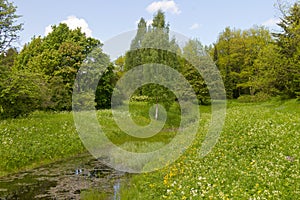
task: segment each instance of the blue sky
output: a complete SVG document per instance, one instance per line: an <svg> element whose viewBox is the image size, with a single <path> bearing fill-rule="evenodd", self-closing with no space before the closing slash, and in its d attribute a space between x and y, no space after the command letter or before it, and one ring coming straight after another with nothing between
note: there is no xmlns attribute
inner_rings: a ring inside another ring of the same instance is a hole
<svg viewBox="0 0 300 200"><path fill-rule="evenodd" d="M87 33L103 42L121 33L132 30L136 28L136 22L143 16L147 21L152 19L155 11L159 8L163 9L166 14L166 19L170 24L170 30L181 33L188 37L199 39L202 43L207 45L215 42L219 34L227 26L244 29L250 28L254 25L265 25L271 29L276 29L275 23L280 15L274 6L277 0L229 0L225 1L221 0L208 0L204 1L190 0L161 0L133 0L127 1L105 0L87 0L83 1L69 0L53 0L49 1L35 0L14 0L14 4L18 7L17 13L23 16L18 20L24 24L24 29L21 33L19 44L20 48L25 43L30 41L33 36L44 35L47 27L49 32L49 25L58 24L63 21L68 23L72 26L82 26Z"/></svg>

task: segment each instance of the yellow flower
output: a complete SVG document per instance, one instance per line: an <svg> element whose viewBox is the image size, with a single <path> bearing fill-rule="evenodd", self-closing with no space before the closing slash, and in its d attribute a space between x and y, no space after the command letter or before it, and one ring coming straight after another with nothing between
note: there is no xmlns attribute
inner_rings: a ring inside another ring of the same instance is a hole
<svg viewBox="0 0 300 200"><path fill-rule="evenodd" d="M164 176L164 181L163 181L166 186L168 182L168 174Z"/></svg>
<svg viewBox="0 0 300 200"><path fill-rule="evenodd" d="M164 179L164 185L167 185L168 181L167 183L167 179Z"/></svg>
<svg viewBox="0 0 300 200"><path fill-rule="evenodd" d="M260 194L262 191L260 190L256 193Z"/></svg>

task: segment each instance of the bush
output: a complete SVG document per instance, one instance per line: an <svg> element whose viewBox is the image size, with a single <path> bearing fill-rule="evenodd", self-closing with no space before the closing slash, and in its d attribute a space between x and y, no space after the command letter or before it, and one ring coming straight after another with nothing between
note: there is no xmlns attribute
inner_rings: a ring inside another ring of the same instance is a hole
<svg viewBox="0 0 300 200"><path fill-rule="evenodd" d="M4 84L4 88L0 91L0 99L1 111L0 116L3 118L17 117L23 115L29 114L37 109L42 109L49 102L48 93L48 88L45 81L41 75L37 73L29 73L24 71L20 71L8 77Z"/></svg>
<svg viewBox="0 0 300 200"><path fill-rule="evenodd" d="M140 95L138 96L132 96L130 99L130 101L141 102L148 102L149 101L149 97L144 95Z"/></svg>
<svg viewBox="0 0 300 200"><path fill-rule="evenodd" d="M260 92L253 95L243 95L239 97L238 96L238 101L244 103L260 102L268 101L271 98L270 95L267 94L262 92Z"/></svg>

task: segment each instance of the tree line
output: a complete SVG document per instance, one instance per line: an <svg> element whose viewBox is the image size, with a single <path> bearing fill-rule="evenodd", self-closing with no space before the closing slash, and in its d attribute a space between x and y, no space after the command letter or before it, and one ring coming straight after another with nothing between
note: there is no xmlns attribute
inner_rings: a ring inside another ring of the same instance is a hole
<svg viewBox="0 0 300 200"><path fill-rule="evenodd" d="M299 77L300 75L300 15L300 3L295 3L281 19L278 25L281 29L281 32L276 32L272 33L267 29L263 27L256 27L246 30L232 29L228 27L222 32L210 52L211 56L222 73L228 98L238 98L243 95L249 95L264 94L268 96L275 96L279 95L285 98L294 98L299 97L300 93Z"/></svg>
<svg viewBox="0 0 300 200"><path fill-rule="evenodd" d="M148 26L142 17L139 22L136 35L132 41L129 50L122 56L113 61L102 50L102 45L99 40L85 35L80 28L72 30L65 24L56 25L52 27L52 32L43 37L35 37L18 52L12 45L22 28L22 24L17 23L16 7L6 0L0 0L0 19L1 23L0 42L0 115L4 118L27 114L35 110L67 111L72 109L72 93L77 72L90 54L97 53L97 64L105 66L106 70L99 81L95 95L95 108L100 109L110 107L110 99L116 83L125 73L137 66L145 64L157 63L169 66L184 76L188 81L195 92L199 104L205 104L209 103L210 96L208 88L210 83L206 83L197 69L198 66L206 74L214 73L206 66L212 63L216 65L220 72L226 89L227 99L264 99L274 96L279 96L283 98L300 98L300 3L295 3L283 15L278 25L282 31L273 33L264 27L256 26L246 30L242 30L228 27L220 33L215 43L209 46L203 46L199 40L191 39L182 48L178 45L176 39L170 37L170 26L166 21L164 12L159 11L154 15L152 24ZM164 87L153 84L148 84L136 90L134 97L147 97L147 101L154 103L162 103L168 108L176 99L173 93ZM147 78L150 72L144 71L142 76ZM182 96L188 99L190 95L182 92ZM160 49L162 45L166 49Z"/></svg>

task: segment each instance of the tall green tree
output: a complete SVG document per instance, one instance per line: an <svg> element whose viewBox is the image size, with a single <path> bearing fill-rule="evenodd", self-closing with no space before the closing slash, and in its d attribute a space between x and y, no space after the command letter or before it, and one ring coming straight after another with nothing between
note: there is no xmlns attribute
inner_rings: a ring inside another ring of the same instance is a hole
<svg viewBox="0 0 300 200"><path fill-rule="evenodd" d="M263 27L256 27L246 30L239 30L231 29L227 27L224 32L221 33L215 45L211 52L213 58L222 74L228 98L237 98L244 94L253 95L259 91L256 78L258 72L254 65L255 61L258 57L260 51L265 48L268 44L272 42L271 36L268 30Z"/></svg>
<svg viewBox="0 0 300 200"><path fill-rule="evenodd" d="M262 72L262 68L259 69L255 63L256 59L261 55L260 53L263 49L268 48L273 48L269 45L273 43L273 40L270 33L266 28L262 27L255 27L250 29L242 31L242 37L244 46L243 53L243 62L241 71L239 75L240 80L236 87L243 89L244 94L248 94L253 95L258 92L261 92L261 88L258 84L258 78Z"/></svg>
<svg viewBox="0 0 300 200"><path fill-rule="evenodd" d="M1 66L5 66L9 69L11 69L14 64L14 61L17 55L18 55L18 50L17 52L16 48L10 48L6 50L6 51L1 54L0 55L0 64Z"/></svg>
<svg viewBox="0 0 300 200"><path fill-rule="evenodd" d="M106 109L111 107L111 99L118 77L114 71L115 67L110 61L109 56L102 52L101 46L96 47L98 48L94 48L92 52L88 54L88 56L85 60L82 66L82 73L80 78L81 82L78 84L81 84L81 90L83 90L83 94L95 94L95 109ZM96 87L96 91L89 92L95 85Z"/></svg>
<svg viewBox="0 0 300 200"><path fill-rule="evenodd" d="M133 68L133 67L141 65L143 63L142 61L141 52L140 48L142 47L142 42L147 32L147 25L145 20L143 19L145 18L141 18L138 24L138 27L137 32L135 37L132 41L130 47L130 51L127 51L125 56L126 58L126 62L124 63L124 67L126 71L127 71Z"/></svg>
<svg viewBox="0 0 300 200"><path fill-rule="evenodd" d="M217 42L214 46L214 58L217 66L221 72L226 90L227 96L229 98L237 98L240 94L240 92L236 85L239 81L239 77L236 75L241 72L241 68L243 60L242 55L242 50L243 46L241 38L241 30L233 30L228 27L219 35Z"/></svg>
<svg viewBox="0 0 300 200"><path fill-rule="evenodd" d="M0 54L0 95L9 85L8 79L9 81L11 74L11 69L14 64L14 61L18 53L16 49L14 48L10 48ZM4 105L3 107L3 99L1 99L0 102L0 117L6 117L7 114L4 113L6 109Z"/></svg>
<svg viewBox="0 0 300 200"><path fill-rule="evenodd" d="M33 38L29 44L26 44L18 56L17 56L15 64L13 68L15 71L24 70L29 72L42 74L48 84L49 82L51 101L48 108L56 110L70 110L72 107L72 92L77 72L87 55L96 47L100 45L100 41L86 36L80 29L71 30L66 24L60 24L57 26L52 26L52 32L43 38L39 37Z"/></svg>
<svg viewBox="0 0 300 200"><path fill-rule="evenodd" d="M279 90L281 83L277 81L280 75L280 74L278 70L278 66L280 66L281 62L280 58L281 56L279 52L279 48L276 44L272 42L260 50L258 56L255 60L253 66L253 72L249 78L249 83L246 83L251 89L253 91L261 92L270 96L275 96L281 93Z"/></svg>
<svg viewBox="0 0 300 200"><path fill-rule="evenodd" d="M201 75L201 71L200 73L199 70L202 71L208 66L205 67L205 61L207 56L205 52L204 53L204 48L200 41L196 39L192 39L194 40L189 40L185 46L183 48L183 59L181 64L182 66L182 73L192 86L194 91L197 96L197 97L201 104L204 104L209 98L209 92L206 84L205 81ZM189 93L185 95L189 96Z"/></svg>
<svg viewBox="0 0 300 200"><path fill-rule="evenodd" d="M148 70L143 71L143 76L145 80L150 80L150 76L159 75L158 69L156 64L160 64L172 67L172 68L176 69L180 67L180 63L177 57L176 52L179 48L174 39L170 39L169 32L169 26L166 22L164 13L160 10L153 16L153 22L147 29L145 20L142 18L139 23L137 33L135 37L132 41L130 51L126 53L125 60L125 70L127 71L135 67L145 64L152 64L153 67L149 68L144 68ZM166 88L162 86L155 84L147 84L141 88L136 91L136 95L145 95L149 97L150 103L155 103L156 107L155 118L158 119L158 104L161 103L168 109L175 99L174 94Z"/></svg>
<svg viewBox="0 0 300 200"><path fill-rule="evenodd" d="M7 0L0 0L0 53L4 52L5 50L11 46L12 42L14 42L18 37L19 32L22 30L22 24L16 22L17 20L20 16L16 14L16 6L12 5L14 4L12 3Z"/></svg>
<svg viewBox="0 0 300 200"><path fill-rule="evenodd" d="M300 95L300 4L296 3L292 6L291 6L287 13L285 13L281 20L278 24L282 31L278 33L274 33L279 50L281 63L278 67L278 77L277 81L280 83L279 90L285 95L289 97L293 98Z"/></svg>

